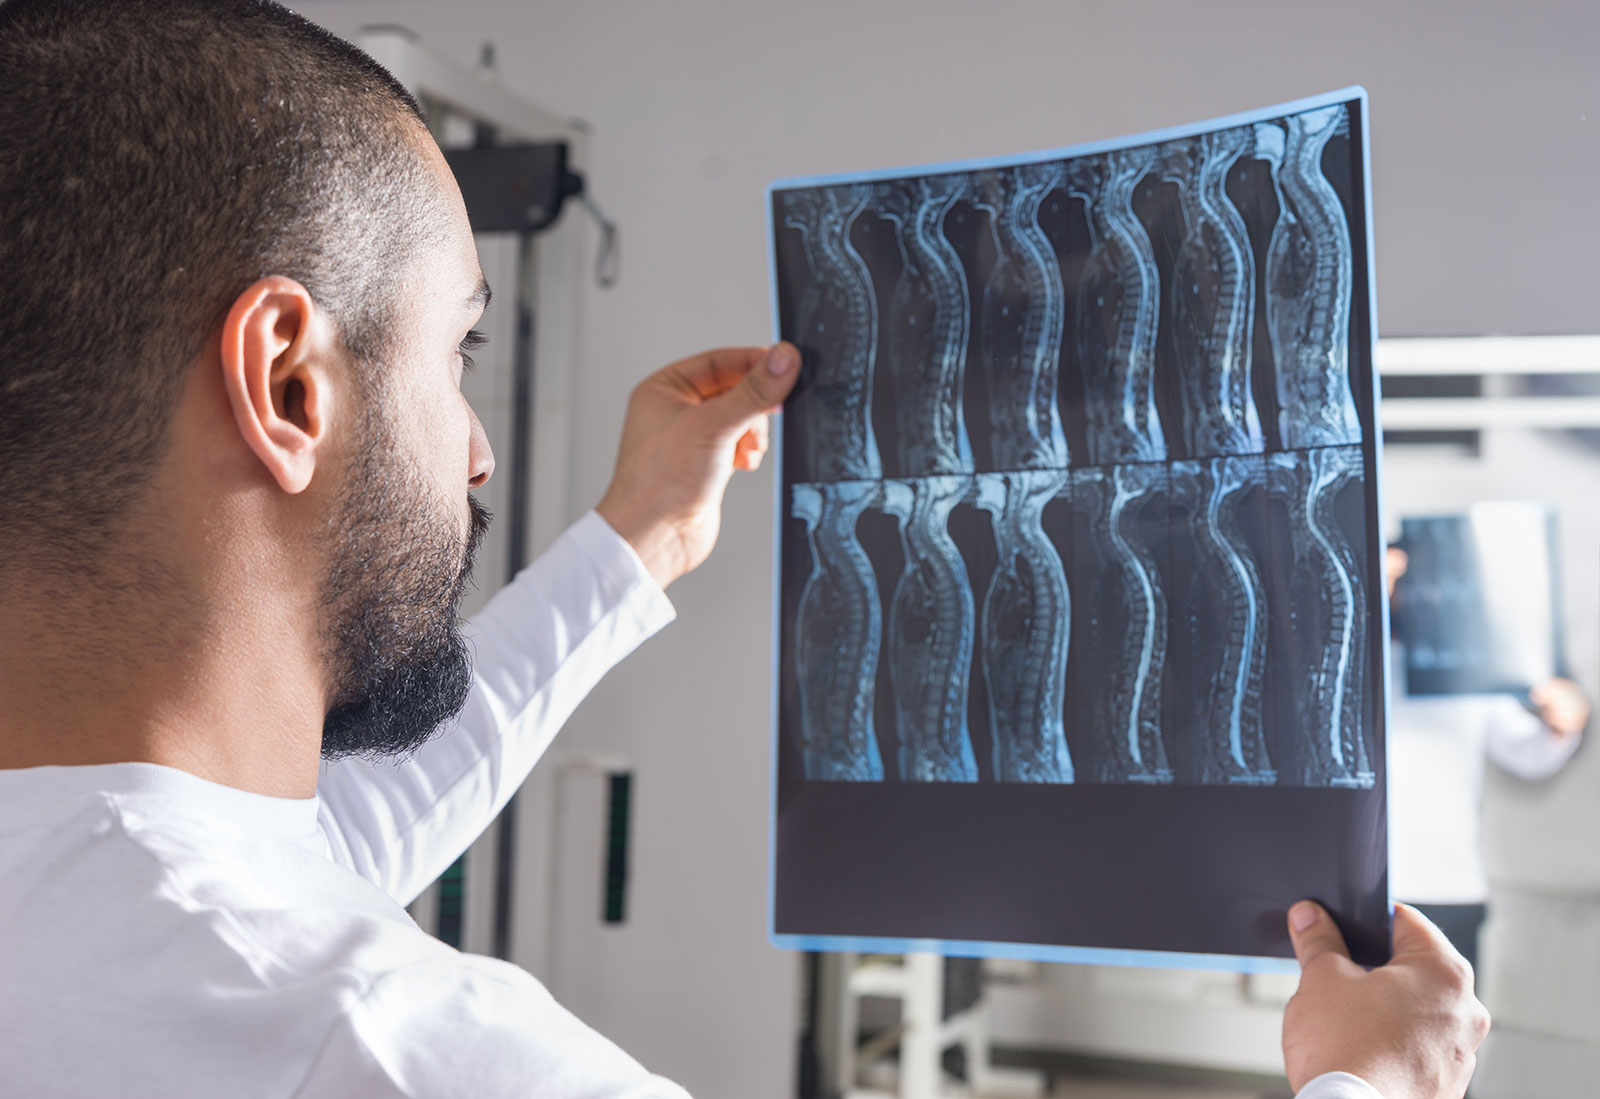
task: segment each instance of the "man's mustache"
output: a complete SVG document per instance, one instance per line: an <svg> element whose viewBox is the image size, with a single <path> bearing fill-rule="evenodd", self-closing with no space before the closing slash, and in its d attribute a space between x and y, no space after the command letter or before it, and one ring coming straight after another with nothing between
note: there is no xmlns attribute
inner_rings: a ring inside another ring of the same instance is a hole
<svg viewBox="0 0 1600 1099"><path fill-rule="evenodd" d="M456 586L455 597L458 605L470 581L477 553L493 520L493 514L474 496L469 493L469 527L463 559Z"/></svg>

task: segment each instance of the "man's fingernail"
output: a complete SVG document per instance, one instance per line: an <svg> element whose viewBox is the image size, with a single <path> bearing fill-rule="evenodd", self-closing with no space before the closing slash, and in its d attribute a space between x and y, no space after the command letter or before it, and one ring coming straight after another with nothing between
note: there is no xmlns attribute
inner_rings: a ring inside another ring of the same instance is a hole
<svg viewBox="0 0 1600 1099"><path fill-rule="evenodd" d="M793 347L787 344L780 343L772 348L767 355L767 367L770 373L777 376L784 375L798 365L799 359L798 354Z"/></svg>
<svg viewBox="0 0 1600 1099"><path fill-rule="evenodd" d="M1290 922L1295 932L1300 933L1305 931L1318 921L1319 915L1317 906L1308 902L1299 902L1290 909Z"/></svg>

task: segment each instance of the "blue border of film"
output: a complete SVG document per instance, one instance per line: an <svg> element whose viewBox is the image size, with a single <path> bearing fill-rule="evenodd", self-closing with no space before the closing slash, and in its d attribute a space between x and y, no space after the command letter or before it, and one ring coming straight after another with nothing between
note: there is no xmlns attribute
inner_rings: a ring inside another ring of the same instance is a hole
<svg viewBox="0 0 1600 1099"><path fill-rule="evenodd" d="M782 479L783 416L776 416L770 448L776 485L773 532L771 757L768 844L768 939L774 946L785 949L872 953L932 952L948 956L1010 958L1036 961L1155 968L1176 968L1238 972L1298 974L1298 963L1292 958L1016 943L999 941L790 934L775 931L777 796L781 686L781 555L785 499ZM773 340L781 338L777 284L777 263L773 200L776 191L1017 166L1146 145L1279 118L1338 103L1360 103L1370 339L1376 341L1377 317L1374 269L1369 100L1365 87L1355 85L1336 91L1234 115L1138 134L1024 154L850 173L781 179L768 184L765 193L770 282L769 295ZM1372 370L1375 516L1369 516L1369 552L1374 538L1382 549L1382 441L1379 382L1374 358ZM1389 654L1389 604L1385 593L1381 600L1381 676L1384 687L1382 714L1385 755L1385 806L1388 800ZM1394 904L1391 885L1389 896L1391 919Z"/></svg>

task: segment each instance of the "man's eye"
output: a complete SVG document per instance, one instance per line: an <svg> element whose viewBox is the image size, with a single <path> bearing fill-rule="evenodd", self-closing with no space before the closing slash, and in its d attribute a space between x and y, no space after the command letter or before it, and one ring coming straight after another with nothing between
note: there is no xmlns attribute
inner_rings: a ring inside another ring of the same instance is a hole
<svg viewBox="0 0 1600 1099"><path fill-rule="evenodd" d="M470 352L480 349L488 343L488 336L476 328L467 333L461 342L458 349L463 365L464 373L473 370L476 364Z"/></svg>

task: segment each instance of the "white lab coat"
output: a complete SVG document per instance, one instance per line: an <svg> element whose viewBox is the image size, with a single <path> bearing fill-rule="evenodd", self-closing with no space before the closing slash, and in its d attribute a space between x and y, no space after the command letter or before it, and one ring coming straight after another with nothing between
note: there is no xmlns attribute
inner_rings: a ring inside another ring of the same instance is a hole
<svg viewBox="0 0 1600 1099"><path fill-rule="evenodd" d="M1559 738L1519 701L1507 695L1406 696L1402 656L1396 648L1389 734L1391 854L1391 887L1394 896L1407 902L1431 904L1481 904L1490 893L1481 852L1480 810L1486 757L1523 779L1536 780L1551 776L1572 757L1580 737Z"/></svg>
<svg viewBox="0 0 1600 1099"><path fill-rule="evenodd" d="M214 1099L513 1099L687 1099L680 1087L656 1076L557 1004L532 976L508 963L459 953L418 930L403 908L477 837L516 790L572 710L609 668L672 618L671 606L627 544L592 512L491 602L469 627L477 658L472 698L454 726L402 763L345 761L324 768L316 798L277 799L220 786L171 768L144 763L0 770L0 1096L33 1099ZM1374 1091L1353 1078L1334 1073L1308 1085L1299 1099L1373 1099Z"/></svg>

